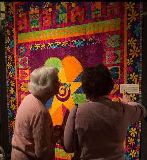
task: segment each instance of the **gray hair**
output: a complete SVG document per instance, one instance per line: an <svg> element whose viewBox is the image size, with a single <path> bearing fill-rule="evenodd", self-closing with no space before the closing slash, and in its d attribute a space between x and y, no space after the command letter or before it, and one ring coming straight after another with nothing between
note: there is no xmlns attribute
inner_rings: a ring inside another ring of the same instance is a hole
<svg viewBox="0 0 147 160"><path fill-rule="evenodd" d="M37 95L42 97L43 96L48 92L52 93L56 84L57 84L58 76L58 69L53 67L49 67L44 66L40 67L34 70L30 75L30 81L28 85L29 89L29 92L34 95Z"/></svg>

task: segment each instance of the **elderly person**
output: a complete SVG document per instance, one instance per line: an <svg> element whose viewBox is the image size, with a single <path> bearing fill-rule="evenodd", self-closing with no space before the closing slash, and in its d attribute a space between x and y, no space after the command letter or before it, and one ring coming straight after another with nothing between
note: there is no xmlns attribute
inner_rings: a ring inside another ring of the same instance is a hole
<svg viewBox="0 0 147 160"><path fill-rule="evenodd" d="M67 152L75 152L76 149L79 153L79 157L75 157L76 160L80 159L85 160L124 160L124 147L123 143L124 143L127 131L128 125L135 122L142 120L146 114L144 107L140 104L133 102L113 102L108 96L112 89L114 84L110 73L107 67L103 64L99 64L93 67L87 68L83 71L82 78L82 87L85 94L87 98L87 102L82 104L77 107L73 107L68 117L64 132L64 146Z"/></svg>
<svg viewBox="0 0 147 160"><path fill-rule="evenodd" d="M49 98L53 96L58 93L59 87L58 75L58 71L56 68L43 66L33 71L30 76L29 90L31 94L27 95L22 102L17 111L17 113L15 121L15 125L14 134L12 140L12 147L11 160L53 160L54 158L54 148L55 142L53 136L53 126L51 117L48 111L45 107L45 104Z"/></svg>

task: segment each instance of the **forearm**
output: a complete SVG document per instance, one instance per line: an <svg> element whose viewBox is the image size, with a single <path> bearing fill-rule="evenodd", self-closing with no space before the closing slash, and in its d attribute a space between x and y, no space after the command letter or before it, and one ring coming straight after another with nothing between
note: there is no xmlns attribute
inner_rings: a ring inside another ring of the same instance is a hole
<svg viewBox="0 0 147 160"><path fill-rule="evenodd" d="M147 117L147 113L146 109L142 104L135 102L128 102L128 104L134 106L139 107L142 111L144 119L145 118Z"/></svg>
<svg viewBox="0 0 147 160"><path fill-rule="evenodd" d="M51 119L48 115L48 112L42 112L41 111L34 122L33 132L33 136L35 148L35 154L37 159L46 160L52 160L52 157L54 157L54 148L55 144L53 142L53 127Z"/></svg>
<svg viewBox="0 0 147 160"><path fill-rule="evenodd" d="M75 120L76 108L73 108L73 109L69 115L68 119L67 120L64 132L64 145L66 152L69 152L70 153L74 151L74 139L75 125Z"/></svg>
<svg viewBox="0 0 147 160"><path fill-rule="evenodd" d="M141 110L141 114L142 116L140 117L144 118L147 117L147 111L145 107L141 104L136 102L132 102L129 94L128 93L124 93L123 95L123 99L120 98L121 101L125 104L127 104L135 107L137 111L138 109L137 108L140 108Z"/></svg>

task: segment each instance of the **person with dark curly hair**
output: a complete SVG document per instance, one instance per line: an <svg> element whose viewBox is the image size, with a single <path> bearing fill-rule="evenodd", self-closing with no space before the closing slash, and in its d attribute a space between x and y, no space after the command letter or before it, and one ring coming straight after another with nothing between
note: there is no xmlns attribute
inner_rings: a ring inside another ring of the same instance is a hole
<svg viewBox="0 0 147 160"><path fill-rule="evenodd" d="M127 131L129 124L137 122L141 120L146 116L146 112L144 106L138 103L134 102L130 102L127 95L123 101L120 97L120 102L115 102L110 99L109 95L113 88L114 84L111 74L108 68L103 64L97 64L96 66L85 68L82 75L82 86L83 90L86 95L87 100L86 102L74 107L73 108L70 113L67 120L64 132L64 145L66 152L72 153L73 151L75 154L75 158L76 160L80 159L85 160L124 160L124 143Z"/></svg>

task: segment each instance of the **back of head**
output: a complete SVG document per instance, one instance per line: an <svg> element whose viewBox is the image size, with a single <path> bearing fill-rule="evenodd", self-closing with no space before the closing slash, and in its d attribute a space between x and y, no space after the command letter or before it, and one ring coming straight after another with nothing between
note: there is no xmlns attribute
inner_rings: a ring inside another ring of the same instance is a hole
<svg viewBox="0 0 147 160"><path fill-rule="evenodd" d="M45 66L38 68L33 71L30 76L29 89L30 93L33 93L31 94L39 96L41 97L45 95L50 93L54 93L54 89L55 89L58 82L58 69L57 69L53 67L48 67Z"/></svg>
<svg viewBox="0 0 147 160"><path fill-rule="evenodd" d="M96 66L85 68L82 75L82 86L83 90L86 95L87 98L97 98L101 96L108 95L111 91L113 89L114 83L112 79L112 78L111 74L109 70L104 64L100 63L101 64L97 64Z"/></svg>

